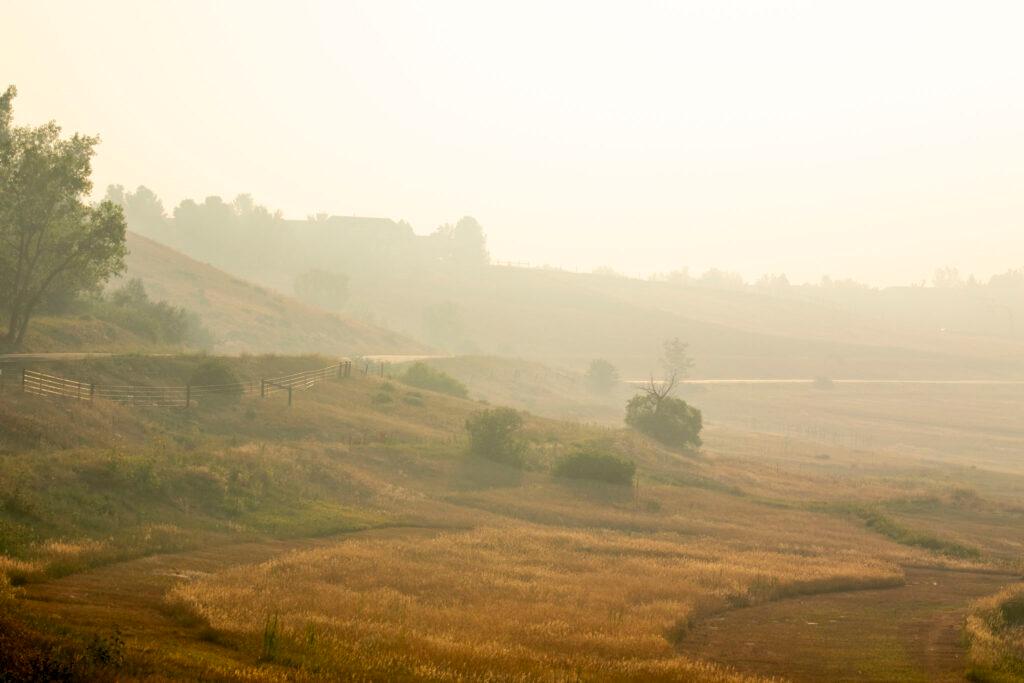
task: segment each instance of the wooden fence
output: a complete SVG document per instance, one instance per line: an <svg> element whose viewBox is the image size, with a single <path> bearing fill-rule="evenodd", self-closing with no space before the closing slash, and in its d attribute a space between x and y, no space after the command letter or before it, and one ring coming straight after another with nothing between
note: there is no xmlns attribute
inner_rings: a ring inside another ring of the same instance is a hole
<svg viewBox="0 0 1024 683"><path fill-rule="evenodd" d="M76 380L25 369L22 373L22 388L25 393L51 398L92 401L98 399L136 406L189 408L195 403L201 403L204 398L223 396L258 396L263 399L280 392L288 392L288 405L292 405L292 391L309 389L329 379L351 377L352 363L348 360L322 368L295 373L289 375L237 383L213 385L158 386L136 385L105 385L81 382Z"/></svg>

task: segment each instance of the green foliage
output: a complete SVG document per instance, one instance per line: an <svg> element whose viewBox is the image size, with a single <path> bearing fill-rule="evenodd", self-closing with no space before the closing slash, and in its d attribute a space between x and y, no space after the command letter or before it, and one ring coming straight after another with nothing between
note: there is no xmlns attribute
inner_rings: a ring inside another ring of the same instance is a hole
<svg viewBox="0 0 1024 683"><path fill-rule="evenodd" d="M864 521L867 527L903 545L918 547L947 556L963 559L978 559L981 554L978 549L955 542L939 538L930 534L917 532L902 526L889 517L876 510L862 509L856 512Z"/></svg>
<svg viewBox="0 0 1024 683"><path fill-rule="evenodd" d="M0 98L0 241L4 246L0 252L0 312L7 319L2 344L12 349L22 343L30 320L40 307L54 299L67 299L80 292L93 290L124 267L126 222L121 208L108 200L92 207L85 202L91 190L91 161L98 138L78 135L61 139L61 128L54 121L35 128L11 126L12 101L16 91L12 85Z"/></svg>
<svg viewBox="0 0 1024 683"><path fill-rule="evenodd" d="M200 203L189 199L183 201L173 210L173 218L167 230L167 244L182 249L195 258L208 261L233 273L244 275L257 275L268 258L279 259L290 252L291 243L282 216L256 204L251 196L243 194L228 203L218 196L209 196Z"/></svg>
<svg viewBox="0 0 1024 683"><path fill-rule="evenodd" d="M628 425L668 446L678 448L694 448L701 446L702 415L700 410L689 405L681 399L669 396L662 396L649 392L636 394L628 403L625 420Z"/></svg>
<svg viewBox="0 0 1024 683"><path fill-rule="evenodd" d="M202 324L196 314L163 301L155 302L150 299L141 280L132 279L106 297L93 302L89 308L96 318L110 322L157 343L174 344L187 344L199 348L208 348L213 345L213 336Z"/></svg>
<svg viewBox="0 0 1024 683"><path fill-rule="evenodd" d="M122 185L109 185L104 198L122 207L129 229L137 233L154 238L158 241L166 242L168 237L168 219L162 202L154 192L145 186L138 186L134 193L126 190Z"/></svg>
<svg viewBox="0 0 1024 683"><path fill-rule="evenodd" d="M1009 598L1000 605L1000 611L1003 619L1006 624L1011 627L1016 628L1024 626L1024 593Z"/></svg>
<svg viewBox="0 0 1024 683"><path fill-rule="evenodd" d="M109 638L99 634L94 634L86 649L91 659L100 665L118 667L124 665L125 655L125 643L119 631L115 630Z"/></svg>
<svg viewBox="0 0 1024 683"><path fill-rule="evenodd" d="M262 648L260 660L268 662L275 660L278 654L280 637L279 628L279 616L275 613L267 616L264 629L262 643Z"/></svg>
<svg viewBox="0 0 1024 683"><path fill-rule="evenodd" d="M461 398L467 398L469 394L467 387L453 377L442 371L434 369L422 362L418 362L411 365L399 379L404 384Z"/></svg>
<svg viewBox="0 0 1024 683"><path fill-rule="evenodd" d="M606 393L612 390L619 382L619 374L617 369L609 361L602 359L595 359L590 364L586 374L585 379L589 389L597 393Z"/></svg>
<svg viewBox="0 0 1024 683"><path fill-rule="evenodd" d="M121 668L125 663L124 641L116 629L110 638L97 634L88 639L83 635L51 630L33 619L19 606L13 604L0 609L0 681L112 681L124 677Z"/></svg>
<svg viewBox="0 0 1024 683"><path fill-rule="evenodd" d="M243 388L238 377L230 365L221 359L211 358L203 361L197 366L191 374L188 383L193 386L217 386L222 388L217 392L203 397L204 403L233 403L239 401L243 393Z"/></svg>
<svg viewBox="0 0 1024 683"><path fill-rule="evenodd" d="M475 456L512 466L522 466L524 459L525 444L517 435L523 424L522 414L512 408L495 408L476 412L466 419L465 427L469 435L469 452Z"/></svg>
<svg viewBox="0 0 1024 683"><path fill-rule="evenodd" d="M554 476L566 478L598 481L611 484L628 485L632 483L636 470L636 466L634 462L618 455L606 448L599 445L581 446L577 451L566 456L557 463L553 471Z"/></svg>

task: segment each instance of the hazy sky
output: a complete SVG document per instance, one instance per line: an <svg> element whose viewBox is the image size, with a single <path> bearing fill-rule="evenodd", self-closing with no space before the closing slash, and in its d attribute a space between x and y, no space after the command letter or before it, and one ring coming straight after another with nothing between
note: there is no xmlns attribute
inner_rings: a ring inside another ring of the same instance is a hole
<svg viewBox="0 0 1024 683"><path fill-rule="evenodd" d="M292 218L318 212L405 218L420 233L469 213L484 225L495 258L586 268L607 264L628 273L721 267L751 276L786 271L795 281L816 280L824 273L890 285L929 278L936 266L951 264L983 276L1024 264L1024 2L620 2L27 2L1 0L0 84L17 84L16 120L27 124L55 118L69 130L102 135L94 176L100 192L109 183L150 186L171 207L185 197L248 193Z"/></svg>

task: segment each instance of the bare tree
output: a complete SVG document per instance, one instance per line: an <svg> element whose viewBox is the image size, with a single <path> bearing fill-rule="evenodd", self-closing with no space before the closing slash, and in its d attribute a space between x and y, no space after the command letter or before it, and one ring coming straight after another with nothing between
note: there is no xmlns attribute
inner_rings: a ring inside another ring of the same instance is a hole
<svg viewBox="0 0 1024 683"><path fill-rule="evenodd" d="M677 373L673 371L667 375L664 379L659 382L651 375L649 381L643 388L644 394L656 404L660 404L665 398L669 397L678 385L678 378Z"/></svg>

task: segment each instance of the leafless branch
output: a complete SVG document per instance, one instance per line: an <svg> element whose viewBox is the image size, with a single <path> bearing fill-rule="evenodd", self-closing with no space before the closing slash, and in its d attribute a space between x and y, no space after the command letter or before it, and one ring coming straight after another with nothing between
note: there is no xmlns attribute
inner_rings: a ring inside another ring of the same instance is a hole
<svg viewBox="0 0 1024 683"><path fill-rule="evenodd" d="M660 381L656 381L652 374L644 390L648 396L652 397L656 402L662 401L672 393L678 384L678 378L677 373L673 371Z"/></svg>

